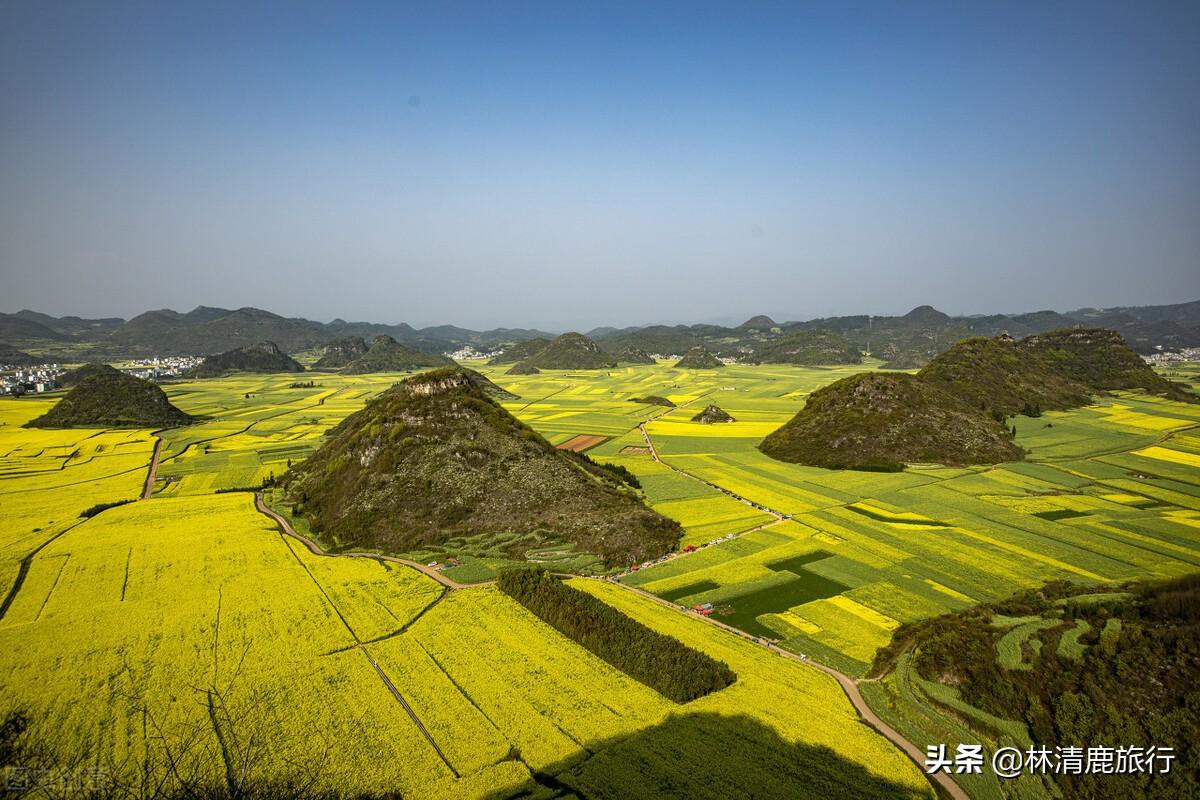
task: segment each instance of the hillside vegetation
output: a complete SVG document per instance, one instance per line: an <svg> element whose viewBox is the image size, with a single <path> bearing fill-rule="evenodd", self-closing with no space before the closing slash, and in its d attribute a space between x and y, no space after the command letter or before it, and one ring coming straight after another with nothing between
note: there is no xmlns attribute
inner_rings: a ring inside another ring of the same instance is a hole
<svg viewBox="0 0 1200 800"><path fill-rule="evenodd" d="M944 388L969 404L1003 415L1036 414L1046 410L1062 410L1085 405L1093 394L1114 390L1141 389L1177 400L1196 402L1195 396L1160 376L1112 330L1078 328L1031 336L1019 341L1006 337L965 339L939 356L919 372L921 378Z"/></svg>
<svg viewBox="0 0 1200 800"><path fill-rule="evenodd" d="M763 440L758 449L779 460L835 469L896 471L913 462L961 465L1019 460L1023 453L999 422L934 385L907 373L863 373L837 381L811 394L805 407L791 420Z"/></svg>
<svg viewBox="0 0 1200 800"><path fill-rule="evenodd" d="M489 360L489 365L495 365L525 361L543 350L550 344L550 340L539 337L516 343L506 347L503 352Z"/></svg>
<svg viewBox="0 0 1200 800"><path fill-rule="evenodd" d="M343 367L341 371L346 374L367 374L377 372L404 371L413 369L453 365L453 361L444 355L427 353L404 346L388 335L378 335L374 340L369 350Z"/></svg>
<svg viewBox="0 0 1200 800"><path fill-rule="evenodd" d="M915 376L902 373L866 373L844 379L815 392L797 416L762 441L759 450L779 460L831 468L898 470L906 463L931 462L955 465L983 464L1022 459L1024 452L1011 441L1003 422L1012 415L1038 416L1045 410L1064 410L1088 404L1092 395L1118 389L1141 389L1176 400L1197 402L1200 398L1159 376L1114 331L1078 328L1029 337L1018 342L1007 336L965 339L932 361Z"/></svg>
<svg viewBox="0 0 1200 800"><path fill-rule="evenodd" d="M598 369L611 368L617 366L617 360L609 354L600 349L596 343L582 334L572 332L561 335L526 360L529 365L542 369Z"/></svg>
<svg viewBox="0 0 1200 800"><path fill-rule="evenodd" d="M711 369L724 367L724 363L702 346L698 345L689 349L674 366L679 369Z"/></svg>
<svg viewBox="0 0 1200 800"><path fill-rule="evenodd" d="M323 346L321 358L313 364L313 370L337 370L346 366L358 358L366 354L369 349L364 339L360 336L349 336L338 338Z"/></svg>
<svg viewBox="0 0 1200 800"><path fill-rule="evenodd" d="M764 343L755 350L752 360L763 363L806 365L841 364L857 364L862 362L861 353L843 336L832 331L816 329L795 331Z"/></svg>
<svg viewBox="0 0 1200 800"><path fill-rule="evenodd" d="M497 404L490 393L503 391L477 373L461 367L448 367L414 376L395 385L337 426L317 453L288 472L284 480L297 511L309 517L313 528L341 549L367 548L405 553L455 537L517 535L510 548L512 557L525 557L521 536L537 532L603 558L610 565L629 564L669 552L682 535L679 524L648 509L616 473L581 456L560 451Z"/></svg>
<svg viewBox="0 0 1200 800"><path fill-rule="evenodd" d="M912 651L916 671L926 680L955 688L965 702L986 713L1027 725L1034 742L1045 747L1103 745L1174 747L1176 759L1168 775L1053 775L1065 796L1104 799L1196 797L1200 792L1200 748L1196 734L1200 729L1200 575L1195 574L1168 582L1134 584L1109 588L1060 582L1024 592L1007 600L900 627L875 663L876 674L890 669L899 655Z"/></svg>
<svg viewBox="0 0 1200 800"><path fill-rule="evenodd" d="M172 405L160 387L155 384L116 370L99 372L83 379L45 414L27 423L26 427L44 428L97 427L120 427L165 428L189 424L191 417Z"/></svg>
<svg viewBox="0 0 1200 800"><path fill-rule="evenodd" d="M236 371L262 373L304 372L305 368L283 351L273 341L264 341L256 344L237 348L217 355L209 356L188 374L192 377L215 377Z"/></svg>

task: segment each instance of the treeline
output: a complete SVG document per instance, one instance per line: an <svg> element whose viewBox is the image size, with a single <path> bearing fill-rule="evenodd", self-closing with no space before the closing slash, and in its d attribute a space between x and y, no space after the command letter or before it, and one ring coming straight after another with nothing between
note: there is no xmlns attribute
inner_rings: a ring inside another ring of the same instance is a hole
<svg viewBox="0 0 1200 800"><path fill-rule="evenodd" d="M588 471L601 476L607 476L636 489L642 489L639 479L632 472L622 465L605 462L599 462L592 459L585 453L568 450L558 451L578 463Z"/></svg>
<svg viewBox="0 0 1200 800"><path fill-rule="evenodd" d="M611 665L675 702L684 703L717 691L733 683L737 676L727 665L684 645L674 638L654 631L583 591L572 588L540 568L523 567L501 571L498 578L498 587L541 619Z"/></svg>
<svg viewBox="0 0 1200 800"><path fill-rule="evenodd" d="M123 499L123 500L101 503L96 504L82 511L79 516L81 518L91 518L106 510L134 502L134 499Z"/></svg>

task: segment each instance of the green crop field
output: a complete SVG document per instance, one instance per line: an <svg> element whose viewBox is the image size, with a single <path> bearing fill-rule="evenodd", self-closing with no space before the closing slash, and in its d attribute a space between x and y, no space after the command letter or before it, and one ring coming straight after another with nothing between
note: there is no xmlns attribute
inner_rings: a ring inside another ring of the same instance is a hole
<svg viewBox="0 0 1200 800"><path fill-rule="evenodd" d="M649 505L682 523L685 535L675 556L614 575L624 584L581 578L575 584L641 621L727 662L739 676L735 685L680 708L608 666L488 586L450 591L401 564L313 555L254 509L252 494L217 491L254 488L314 451L327 431L402 375L313 375L311 388L289 388L296 375L245 375L164 386L173 402L200 422L161 433L162 454L150 498L80 517L90 506L140 498L156 436L147 430L26 430L20 424L44 412L53 398L0 400L0 547L2 703L28 711L47 740L114 771L159 770L176 754L220 780L229 761L245 756L263 776L281 776L302 762L326 785L349 791L398 791L406 797L556 796L544 774L591 798L654 790L619 782L685 780L697 765L677 756L689 740L737 753L755 743L753 789L770 797L772 775L795 776L793 763L861 775L842 796L933 795L918 767L861 722L832 677L631 591L635 587L679 605L712 603L713 619L858 677L899 626L1057 579L1101 584L1145 576L1175 576L1200 569L1200 407L1124 392L1081 409L1016 419L1018 443L1030 450L1027 462L969 469L919 465L897 474L837 472L775 462L755 448L762 438L790 418L814 389L863 369L770 366L678 371L666 364L516 376L474 364L514 396L503 405L557 445L581 434L609 437L587 454L635 473ZM862 691L874 707L913 742L965 741L958 699L902 670ZM491 551L467 555L446 575L463 582L487 581L508 559ZM1016 620L1000 655L1018 669L1036 628ZM530 553L556 569L599 568L591 557L550 547ZM707 426L690 419L707 404L718 405L737 421ZM1051 646L1070 658L1087 630L1064 632ZM977 797L1001 797L998 783L967 778L963 784ZM717 783L694 796L736 795L735 784ZM666 396L679 408L631 402L649 395ZM253 754L253 741L288 742ZM1004 730L994 740L1020 740L1022 731Z"/></svg>

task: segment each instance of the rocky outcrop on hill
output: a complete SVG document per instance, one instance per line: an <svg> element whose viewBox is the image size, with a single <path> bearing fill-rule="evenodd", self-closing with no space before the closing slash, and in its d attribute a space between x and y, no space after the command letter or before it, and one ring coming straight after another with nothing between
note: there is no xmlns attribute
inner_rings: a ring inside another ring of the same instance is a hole
<svg viewBox="0 0 1200 800"><path fill-rule="evenodd" d="M702 411L692 417L692 421L707 424L726 423L730 423L736 420L718 406L710 404Z"/></svg>

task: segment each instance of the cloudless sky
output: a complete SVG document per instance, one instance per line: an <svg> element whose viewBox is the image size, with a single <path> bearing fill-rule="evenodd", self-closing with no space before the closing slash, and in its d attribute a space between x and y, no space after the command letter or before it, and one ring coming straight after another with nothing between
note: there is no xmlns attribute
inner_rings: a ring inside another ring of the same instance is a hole
<svg viewBox="0 0 1200 800"><path fill-rule="evenodd" d="M737 320L761 312L796 318L855 313L896 313L926 302L952 314L1177 302L1200 298L1200 2L970 3L359 3L9 2L0 3L0 310L127 317L152 307L254 306L308 318L573 329L663 321Z"/></svg>

